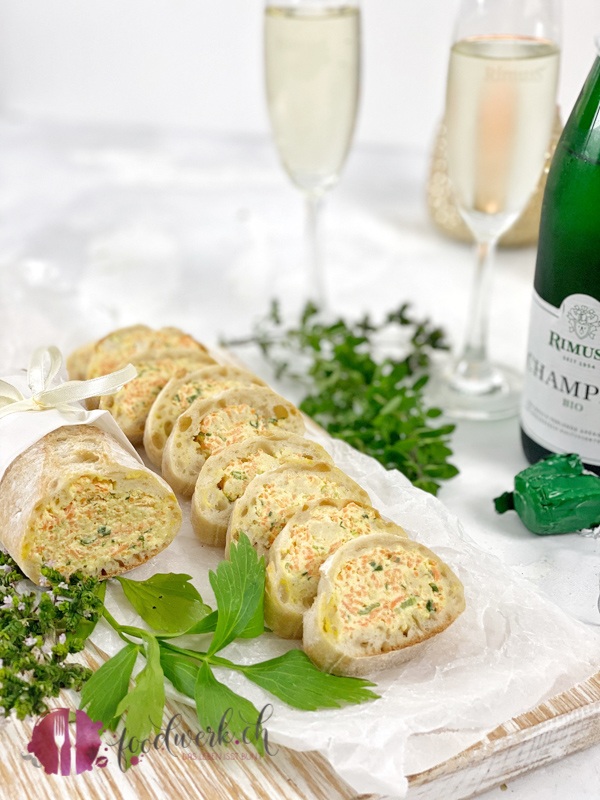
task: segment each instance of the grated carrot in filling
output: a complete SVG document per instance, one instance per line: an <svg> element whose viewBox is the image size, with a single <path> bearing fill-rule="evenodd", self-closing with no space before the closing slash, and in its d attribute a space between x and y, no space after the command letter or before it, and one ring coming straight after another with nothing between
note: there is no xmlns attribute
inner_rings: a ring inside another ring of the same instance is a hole
<svg viewBox="0 0 600 800"><path fill-rule="evenodd" d="M335 625L340 635L351 636L361 629L376 629L386 634L405 630L409 625L428 620L445 602L445 592L439 569L435 561L414 551L379 547L345 562L335 577L335 594L339 599L337 606Z"/></svg>
<svg viewBox="0 0 600 800"><path fill-rule="evenodd" d="M200 422L199 430L194 439L203 455L210 456L226 447L256 435L261 435L277 428L279 421L276 417L264 417L258 411L248 404L240 404L236 405L230 405L205 415Z"/></svg>
<svg viewBox="0 0 600 800"><path fill-rule="evenodd" d="M230 389L238 388L245 385L242 381L234 379L213 379L205 378L185 382L178 386L177 390L165 400L165 405L164 412L170 420L174 420L182 413L187 410L194 401L200 398L207 398L221 393Z"/></svg>
<svg viewBox="0 0 600 800"><path fill-rule="evenodd" d="M146 417L154 400L165 385L173 372L173 364L169 362L147 362L138 367L138 373L135 379L128 383L121 391L122 402L125 407L121 408L121 413L126 413L130 418Z"/></svg>
<svg viewBox="0 0 600 800"><path fill-rule="evenodd" d="M279 460L264 451L260 450L243 458L236 459L228 464L218 485L228 501L232 503L242 495L250 481L257 475L266 472L279 464Z"/></svg>
<svg viewBox="0 0 600 800"><path fill-rule="evenodd" d="M265 483L256 497L250 513L245 518L243 531L248 535L251 541L259 543L268 548L293 514L306 504L321 499L339 499L345 490L334 480L322 475L304 474L303 479L303 487L296 486L292 489L277 483Z"/></svg>
<svg viewBox="0 0 600 800"><path fill-rule="evenodd" d="M129 492L117 490L114 481L96 476L83 476L72 482L67 491L60 499L68 501L63 505L58 499L41 507L33 518L27 537L31 554L40 562L65 567L68 573L80 569L86 572L93 571L96 562L131 558L138 553L155 547L161 536L161 526L165 521L167 512L161 508L159 499L137 488Z"/></svg>
<svg viewBox="0 0 600 800"><path fill-rule="evenodd" d="M344 542L359 535L370 532L372 523L377 516L355 503L349 503L341 509L334 506L318 506L312 510L310 519L305 525L295 525L290 529L289 546L282 554L282 558L289 566L289 571L305 576L318 577L319 569L324 560L336 550ZM325 528L321 527L323 522L330 524Z"/></svg>

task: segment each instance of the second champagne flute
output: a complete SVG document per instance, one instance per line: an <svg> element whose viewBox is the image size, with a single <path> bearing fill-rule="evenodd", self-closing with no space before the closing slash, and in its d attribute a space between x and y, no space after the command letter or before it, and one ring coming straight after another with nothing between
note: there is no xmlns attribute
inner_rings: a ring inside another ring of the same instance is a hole
<svg viewBox="0 0 600 800"><path fill-rule="evenodd" d="M461 0L449 64L445 120L448 146L448 172L461 215L476 239L477 266L464 347L449 373L430 386L430 400L453 417L485 420L514 416L518 411L521 377L515 370L494 364L488 359L488 323L491 292L491 262L497 240L515 221L527 203L537 184L547 156L556 110L556 90L559 64L558 23L559 2L552 0Z"/></svg>
<svg viewBox="0 0 600 800"><path fill-rule="evenodd" d="M274 139L282 164L294 184L305 194L308 297L323 310L327 302L317 231L319 207L324 193L337 183L351 144L358 106L360 70L360 13L358 0L267 0L265 7L265 65L267 101Z"/></svg>

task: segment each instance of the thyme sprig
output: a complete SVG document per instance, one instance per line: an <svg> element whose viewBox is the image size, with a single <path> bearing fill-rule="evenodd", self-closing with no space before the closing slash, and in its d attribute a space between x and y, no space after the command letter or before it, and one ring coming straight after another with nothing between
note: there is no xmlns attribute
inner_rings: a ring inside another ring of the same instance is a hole
<svg viewBox="0 0 600 800"><path fill-rule="evenodd" d="M46 589L31 589L25 575L9 555L0 551L0 715L9 716L13 711L20 720L31 715L40 715L48 710L47 699L58 695L62 688L80 690L92 672L81 664L68 662L67 657L82 650L86 639L102 612L104 586L95 579L75 574L66 579L53 569L42 567L42 573L47 583Z"/></svg>
<svg viewBox="0 0 600 800"><path fill-rule="evenodd" d="M436 495L442 481L455 477L459 470L447 460L453 455L449 443L455 425L435 423L442 411L427 404L424 391L429 378L432 351L449 349L443 330L426 320L420 320L413 316L407 302L388 314L377 324L368 314L354 322L339 318L332 321L322 320L318 306L307 303L296 326L285 325L278 301L273 301L267 315L255 324L248 338L221 342L226 346L257 345L277 379L290 379L305 392L298 406L333 436L348 442L356 449L375 458L388 469L398 469L418 487Z"/></svg>

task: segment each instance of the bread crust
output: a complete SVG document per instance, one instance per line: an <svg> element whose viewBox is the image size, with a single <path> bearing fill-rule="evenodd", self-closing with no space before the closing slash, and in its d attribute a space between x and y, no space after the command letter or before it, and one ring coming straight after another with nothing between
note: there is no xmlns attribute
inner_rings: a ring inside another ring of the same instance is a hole
<svg viewBox="0 0 600 800"><path fill-rule="evenodd" d="M194 386L191 397L212 397L221 392L239 386L250 385L267 386L262 380L246 370L226 365L213 364L190 372L182 377L173 377L169 379L152 404L146 420L143 435L143 443L147 456L154 465L160 468L165 443L179 415L187 410L192 401L182 397L177 404L174 399L179 393L182 386Z"/></svg>
<svg viewBox="0 0 600 800"><path fill-rule="evenodd" d="M375 533L346 542L322 565L317 596L313 604L304 617L303 648L314 663L324 671L347 676L363 676L400 665L410 659L427 645L433 637L444 630L461 614L465 607L463 587L460 581L447 564L423 545L408 539L401 539L385 533ZM368 553L377 547L398 548L419 553L436 561L446 583L447 601L430 625L414 624L405 635L401 646L371 655L361 655L356 648L339 640L335 633L324 630L332 626L328 614L328 602L335 602L335 582L340 569L351 559Z"/></svg>
<svg viewBox="0 0 600 800"><path fill-rule="evenodd" d="M119 426L133 445L138 446L142 444L145 425L148 414L159 391L171 377L182 377L201 365L214 364L214 360L204 352L199 350L185 350L181 351L172 351L164 357L146 357L133 359L129 362L137 369L137 376L130 380L115 393L102 396L99 401L99 409L110 411Z"/></svg>
<svg viewBox="0 0 600 800"><path fill-rule="evenodd" d="M204 353L206 357L205 363L215 363L208 353L207 348L188 334L175 327L166 327L155 330L144 324L138 324L115 330L95 342L91 348L87 364L85 377L89 379L100 376L121 368L133 360L139 358L161 358L184 352ZM100 397L88 398L86 405L90 409L99 408Z"/></svg>
<svg viewBox="0 0 600 800"><path fill-rule="evenodd" d="M287 430L300 434L304 432L304 422L300 411L291 403L267 387L244 387L229 390L213 398L195 400L186 412L180 415L165 445L162 462L162 474L175 491L187 497L192 496L201 468L208 457L229 444L276 430ZM202 431L203 425L209 425L215 418L219 418L222 429ZM213 447L210 452L204 451L196 440L201 436ZM241 422L235 419L236 409L243 409L240 413ZM249 409L252 414L246 418Z"/></svg>
<svg viewBox="0 0 600 800"><path fill-rule="evenodd" d="M333 463L329 455L322 446L297 434L286 432L281 432L246 440L230 446L207 459L200 472L196 482L191 505L191 518L192 526L196 534L203 543L213 546L225 547L227 530L235 501L229 500L224 491L222 484L229 466L238 463L243 466L245 460L251 463L253 458L261 454L265 454L265 461L273 461L269 469L275 469L290 458L300 458L314 463L319 461ZM257 474L263 474L266 470L261 469Z"/></svg>
<svg viewBox="0 0 600 800"><path fill-rule="evenodd" d="M139 493L160 507L161 528L157 535L155 545L145 549L141 546L117 552L128 540L125 534L113 541L108 539L99 554L99 560L86 572L105 578L124 572L153 557L170 543L179 529L182 517L180 508L170 487L158 476L134 458L111 436L99 428L89 425L64 426L49 433L21 454L10 466L0 482L0 540L27 576L36 583L42 582L39 548L47 535L40 527L42 509L49 507L61 510L60 504L74 482L83 477L114 482L115 492ZM66 562L67 558L61 551L60 542L50 565L67 575L73 571ZM101 526L105 518L105 509L99 507L96 520L95 511L88 511L93 525ZM128 522L128 509L122 509L124 528Z"/></svg>
<svg viewBox="0 0 600 800"><path fill-rule="evenodd" d="M71 353L66 360L66 368L70 380L84 380L87 376L88 364L96 343L97 342L93 341L80 346L73 351Z"/></svg>
<svg viewBox="0 0 600 800"><path fill-rule="evenodd" d="M138 357L147 350L154 332L149 326L142 324L137 324L112 331L95 342L89 354L86 371L86 378L92 378L110 372L126 363L133 358Z"/></svg>
<svg viewBox="0 0 600 800"><path fill-rule="evenodd" d="M283 638L301 639L303 632L303 617L310 607L317 592L320 565L347 541L376 532L409 538L403 528L392 521L384 519L376 509L369 505L353 500L339 500L319 500L293 515L275 539L268 552L265 588L265 622L270 629ZM293 570L291 554L298 551L299 544L297 537L300 531L305 531L304 542L304 553L310 556L310 564L300 563L298 571Z"/></svg>
<svg viewBox="0 0 600 800"><path fill-rule="evenodd" d="M98 340L95 344L89 358L87 372L87 378L92 378L120 368L133 359L144 356L155 357L163 357L173 351L195 351L207 353L207 348L188 334L175 327L166 327L155 330L144 324L138 324L115 330Z"/></svg>

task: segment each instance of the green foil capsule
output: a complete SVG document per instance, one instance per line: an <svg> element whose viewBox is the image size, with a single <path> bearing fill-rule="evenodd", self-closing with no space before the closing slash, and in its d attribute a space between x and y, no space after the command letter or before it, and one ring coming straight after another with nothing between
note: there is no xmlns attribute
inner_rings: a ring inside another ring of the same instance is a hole
<svg viewBox="0 0 600 800"><path fill-rule="evenodd" d="M584 471L580 458L574 454L552 455L532 465L516 475L514 492L507 492L493 500L498 514L514 509L527 528L537 534L553 534L570 533L600 526L600 477Z"/></svg>

